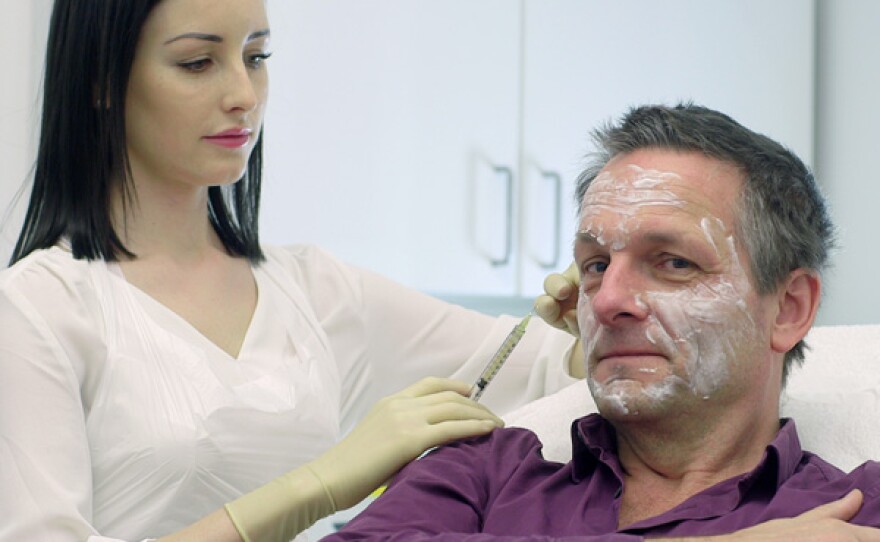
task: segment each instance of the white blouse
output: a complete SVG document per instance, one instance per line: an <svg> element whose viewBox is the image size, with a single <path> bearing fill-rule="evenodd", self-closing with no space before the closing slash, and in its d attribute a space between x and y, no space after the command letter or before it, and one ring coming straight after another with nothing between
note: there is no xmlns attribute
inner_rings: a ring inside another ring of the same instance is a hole
<svg viewBox="0 0 880 542"><path fill-rule="evenodd" d="M36 252L0 274L0 541L78 541L137 540L159 537L182 528L246 492L322 453L350 429L375 401L429 374L474 380L517 320L509 317L493 318L445 303L358 268L345 265L313 246L265 247L267 261L252 268L258 291L257 305L238 358L232 358L175 313L126 281L116 263L76 260L60 246ZM526 335L481 401L501 413L574 382L564 369L572 338L533 318Z"/></svg>

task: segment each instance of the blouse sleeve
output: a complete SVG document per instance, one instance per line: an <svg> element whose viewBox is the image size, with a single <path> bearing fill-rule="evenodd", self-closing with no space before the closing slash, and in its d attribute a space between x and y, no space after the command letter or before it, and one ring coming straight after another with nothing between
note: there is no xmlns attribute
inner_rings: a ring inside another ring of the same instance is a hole
<svg viewBox="0 0 880 542"><path fill-rule="evenodd" d="M448 376L470 382L475 381L491 357L517 323L519 318L504 316L496 318L451 304L401 285L372 272L342 263L321 250L311 246L299 246L288 249L295 261L291 266L311 302L336 358L342 382L342 408L343 430L348 429L375 401L408 385L425 376ZM524 403L553 392L574 382L567 372L568 357L575 340L567 333L553 328L537 318L532 318L524 337L480 400L500 415Z"/></svg>
<svg viewBox="0 0 880 542"><path fill-rule="evenodd" d="M54 279L46 270L11 268L0 275L0 436L0 507L4 519L0 524L0 541L36 540L59 542L112 540L100 536L90 524L92 501L91 468L85 421L85 407L81 394L87 376L83 368L75 368L67 353L70 346L65 337L87 341L94 329L83 317L87 311L71 302L78 294L71 285Z"/></svg>

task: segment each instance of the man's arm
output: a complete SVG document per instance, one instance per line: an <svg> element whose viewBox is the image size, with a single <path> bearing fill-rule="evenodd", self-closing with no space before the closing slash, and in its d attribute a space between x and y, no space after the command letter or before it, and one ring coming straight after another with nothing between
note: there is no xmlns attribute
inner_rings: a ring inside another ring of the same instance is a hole
<svg viewBox="0 0 880 542"><path fill-rule="evenodd" d="M841 542L845 541L862 542L880 541L880 529L848 523L862 505L863 497L860 491L854 490L841 499L818 507L793 518L773 520L726 535L662 539L671 542ZM569 542L618 542L644 540L640 537L612 532L607 535L554 538L540 535L528 536L498 536L474 532L468 533L448 531L442 532L428 532L415 529L399 531L372 532L355 530L344 532L325 540L358 541L373 540L418 542L422 541L443 542L511 542L540 541L549 542L553 540Z"/></svg>
<svg viewBox="0 0 880 542"><path fill-rule="evenodd" d="M540 442L534 434L523 429L495 430L491 435L460 442L440 449L411 464L401 471L383 495L339 532L322 539L328 542L356 540L460 542L497 541L540 541L557 540L545 534L506 536L484 532L490 513L495 515L494 521L498 521L498 516L507 513L517 516L521 513L500 511L497 504L499 494L520 495L527 480L521 476L521 468L530 473L535 467L552 471L556 467L540 458ZM629 542L643 540L638 536L621 534L598 537L559 538L565 540ZM529 498L529 502L521 504L513 503L514 508L542 510L546 502L538 503ZM562 516L567 516L572 512L550 505L546 509L552 509ZM511 505L508 497L501 509Z"/></svg>
<svg viewBox="0 0 880 542"><path fill-rule="evenodd" d="M405 468L383 495L341 531L323 540L335 542L357 540L457 542L524 542L528 541L605 542L626 542L644 539L640 536L615 532L613 521L605 533L582 534L580 529L556 530L585 512L570 496L558 493L560 482L572 474L560 465L540 459L540 443L532 433L521 429L495 430L491 435L444 447ZM774 520L729 534L713 536L671 538L667 540L729 542L801 540L816 541L880 541L880 529L847 523L862 507L862 492L854 491L838 501L823 505L794 518ZM880 502L873 498L856 519L871 525ZM537 520L532 511L539 511Z"/></svg>
<svg viewBox="0 0 880 542"><path fill-rule="evenodd" d="M672 539L668 542L689 542L703 540L715 542L786 542L790 541L819 542L855 541L862 542L880 541L880 528L852 524L848 521L854 517L863 504L863 493L855 489L841 499L820 506L793 518L773 520L726 535L712 537Z"/></svg>

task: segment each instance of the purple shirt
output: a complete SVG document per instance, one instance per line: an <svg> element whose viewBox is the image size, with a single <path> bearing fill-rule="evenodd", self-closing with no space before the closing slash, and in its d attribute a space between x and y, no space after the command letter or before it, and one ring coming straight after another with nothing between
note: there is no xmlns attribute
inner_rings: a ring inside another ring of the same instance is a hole
<svg viewBox="0 0 880 542"><path fill-rule="evenodd" d="M752 471L716 484L666 512L618 530L617 524L624 477L616 452L615 430L601 416L594 414L575 421L572 426L573 458L567 465L542 459L541 443L533 432L518 428L499 429L484 437L464 441L441 448L404 468L384 494L339 532L323 540L453 540L457 541L506 540L626 541L661 537L724 534L777 518L790 517L841 497L854 488L861 489L865 497L863 507L851 522L880 528L880 462L867 462L848 475L815 455L801 449L793 420L785 421L773 442L769 445L760 464Z"/></svg>

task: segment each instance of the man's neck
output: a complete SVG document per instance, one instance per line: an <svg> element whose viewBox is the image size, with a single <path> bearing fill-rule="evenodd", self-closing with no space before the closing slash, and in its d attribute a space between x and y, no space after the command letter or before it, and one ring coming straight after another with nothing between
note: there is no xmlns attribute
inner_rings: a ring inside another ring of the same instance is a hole
<svg viewBox="0 0 880 542"><path fill-rule="evenodd" d="M623 500L620 516L620 527L668 511L696 494L726 479L752 471L761 462L767 447L777 434L779 426L777 409L765 409L762 415L715 418L710 424L703 423L709 416L682 416L677 419L624 422L616 422L619 460L625 475Z"/></svg>

